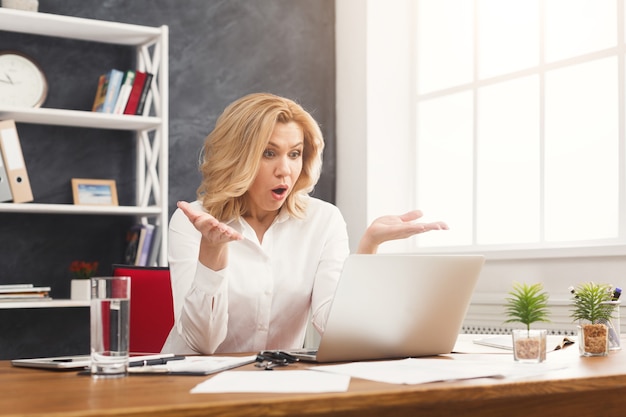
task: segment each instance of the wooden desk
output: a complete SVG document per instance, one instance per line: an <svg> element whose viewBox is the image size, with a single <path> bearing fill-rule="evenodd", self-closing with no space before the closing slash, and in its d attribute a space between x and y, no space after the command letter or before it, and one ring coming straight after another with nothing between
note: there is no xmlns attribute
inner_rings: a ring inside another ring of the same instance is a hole
<svg viewBox="0 0 626 417"><path fill-rule="evenodd" d="M548 360L564 360L571 366L567 369L541 376L514 380L500 379L487 379L405 386L380 383L352 378L348 392L323 394L189 394L190 389L207 377L167 376L134 376L113 380L97 380L71 372L46 371L12 367L8 361L0 361L0 416L148 416L152 417L169 416L331 416L477 416L486 417L547 415L560 416L623 416L626 409L626 351L617 351L604 358L579 358L576 345L559 352L548 353ZM489 355L490 360L506 363L513 360L509 354ZM485 359L485 355L462 355L452 355L457 360ZM305 368L304 363L271 372L287 372L291 369ZM266 372L249 365L243 368L252 372Z"/></svg>

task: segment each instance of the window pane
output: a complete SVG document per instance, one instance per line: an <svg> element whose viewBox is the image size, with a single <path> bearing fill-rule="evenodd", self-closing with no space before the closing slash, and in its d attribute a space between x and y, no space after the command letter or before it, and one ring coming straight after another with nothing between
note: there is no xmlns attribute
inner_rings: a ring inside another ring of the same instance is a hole
<svg viewBox="0 0 626 417"><path fill-rule="evenodd" d="M540 189L539 86L538 77L533 76L484 88L478 92L477 124L477 244L483 244L538 242L540 237Z"/></svg>
<svg viewBox="0 0 626 417"><path fill-rule="evenodd" d="M626 10L623 0L464 0L454 1L418 0L417 82L419 94L437 91L437 95L417 96L416 194L418 207L432 220L443 220L449 223L451 231L417 238L421 246L478 245L479 251L498 244L504 249L584 246L593 242L600 245L614 239L624 242L623 228L624 177L624 93L618 72L625 72L623 44L617 45L618 29L625 26Z"/></svg>
<svg viewBox="0 0 626 417"><path fill-rule="evenodd" d="M478 78L482 79L535 66L539 63L539 12L538 0L478 0L478 70Z"/></svg>
<svg viewBox="0 0 626 417"><path fill-rule="evenodd" d="M444 98L422 102L418 107L419 115L417 157L417 198L418 206L428 217L425 221L443 220L450 226L450 230L444 233L431 233L418 244L426 246L472 244L473 159L472 120L472 94L468 92L448 96Z"/></svg>
<svg viewBox="0 0 626 417"><path fill-rule="evenodd" d="M546 61L550 62L616 46L617 34L617 6L615 0L546 0L545 3Z"/></svg>
<svg viewBox="0 0 626 417"><path fill-rule="evenodd" d="M418 93L422 94L433 91L471 82L473 78L473 2L465 0L419 0L417 14L417 55ZM454 13L449 12L454 9Z"/></svg>
<svg viewBox="0 0 626 417"><path fill-rule="evenodd" d="M618 109L617 58L608 58L546 73L545 158L545 240L552 241L609 238L617 236L618 227Z"/></svg>

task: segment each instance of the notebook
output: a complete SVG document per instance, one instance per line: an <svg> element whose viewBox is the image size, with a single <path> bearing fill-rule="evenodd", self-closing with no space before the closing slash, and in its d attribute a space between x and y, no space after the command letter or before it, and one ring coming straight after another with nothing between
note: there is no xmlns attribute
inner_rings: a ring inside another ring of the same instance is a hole
<svg viewBox="0 0 626 417"><path fill-rule="evenodd" d="M502 335L489 336L473 340L474 345L475 344L511 351L513 350L513 343L511 334ZM569 345L574 343L574 338L562 335L547 335L548 352L555 350L559 350Z"/></svg>
<svg viewBox="0 0 626 417"><path fill-rule="evenodd" d="M316 350L290 350L286 352L303 361L324 362L370 360L427 356L450 353L454 346L471 300L472 295L484 262L484 255L416 255L410 254L392 255L388 254L362 255L353 254L346 259L330 311L325 331Z"/></svg>

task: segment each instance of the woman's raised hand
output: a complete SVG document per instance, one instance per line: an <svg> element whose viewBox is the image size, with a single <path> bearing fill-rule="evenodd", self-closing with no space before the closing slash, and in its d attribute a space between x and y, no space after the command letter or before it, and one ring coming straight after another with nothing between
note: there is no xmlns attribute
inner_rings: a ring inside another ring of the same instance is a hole
<svg viewBox="0 0 626 417"><path fill-rule="evenodd" d="M416 234L423 233L433 230L448 230L446 223L440 221L428 223L423 223L415 222L424 215L420 210L414 210L401 215L387 215L375 219L365 232L359 244L357 253L370 254L376 253L379 245L387 241L407 238Z"/></svg>
<svg viewBox="0 0 626 417"><path fill-rule="evenodd" d="M211 246L216 246L230 242L243 239L242 235L229 226L219 221L208 213L193 210L188 202L180 201L176 204L184 213L197 230L202 234L204 242L205 243Z"/></svg>

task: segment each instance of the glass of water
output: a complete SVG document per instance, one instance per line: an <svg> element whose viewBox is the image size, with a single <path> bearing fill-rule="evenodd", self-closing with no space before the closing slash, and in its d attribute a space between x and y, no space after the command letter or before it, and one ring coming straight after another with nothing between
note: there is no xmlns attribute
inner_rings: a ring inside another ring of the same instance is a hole
<svg viewBox="0 0 626 417"><path fill-rule="evenodd" d="M111 378L122 377L128 375L129 349L130 285L130 277L92 277L91 282L90 333L91 359L91 373L93 377L102 378Z"/></svg>

